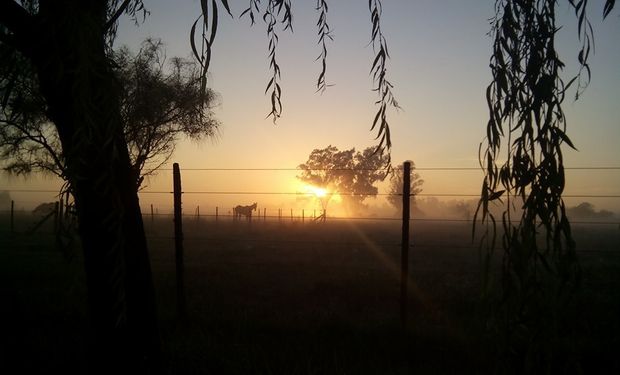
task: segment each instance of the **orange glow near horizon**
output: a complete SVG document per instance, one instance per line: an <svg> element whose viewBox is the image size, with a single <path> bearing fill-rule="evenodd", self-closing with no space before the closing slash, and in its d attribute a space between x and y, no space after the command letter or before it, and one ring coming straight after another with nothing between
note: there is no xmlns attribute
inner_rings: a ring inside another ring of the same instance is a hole
<svg viewBox="0 0 620 375"><path fill-rule="evenodd" d="M308 194L316 196L318 198L323 198L328 194L327 190L323 188L310 185L304 185L303 190Z"/></svg>

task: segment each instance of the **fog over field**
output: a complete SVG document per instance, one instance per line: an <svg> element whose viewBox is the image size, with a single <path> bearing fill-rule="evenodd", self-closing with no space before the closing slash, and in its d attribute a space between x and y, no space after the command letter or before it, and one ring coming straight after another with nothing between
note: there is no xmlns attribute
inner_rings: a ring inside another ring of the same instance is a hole
<svg viewBox="0 0 620 375"><path fill-rule="evenodd" d="M362 373L397 373L404 363L400 353L407 351L407 368L424 373L481 373L488 366L482 321L480 253L477 242L471 239L471 224L464 221L412 221L409 254L409 329L405 337L400 333L399 302L401 221L329 219L324 222L289 217L232 221L232 217L184 216L184 248L185 288L189 317L188 325L177 324L174 234L172 215L145 216L145 227L150 250L167 361L176 373L226 371L294 373L302 360L306 369L323 373L340 373L338 369L352 369ZM86 323L82 262L79 240L59 249L50 220L32 232L34 220L31 214L17 214L13 235L9 233L8 217L0 214L0 273L4 278L0 286L0 295L8 309L2 309L1 326L7 346L4 364L18 364L26 372L39 368L33 357L57 368L79 369L84 340L80 330ZM616 225L574 224L573 229L582 268L583 289L571 313L580 314L583 324L575 327L580 336L578 347L584 372L602 366L615 369L619 364L611 345L620 332L616 323L620 298L620 231ZM501 265L501 253L496 253L495 268Z"/></svg>

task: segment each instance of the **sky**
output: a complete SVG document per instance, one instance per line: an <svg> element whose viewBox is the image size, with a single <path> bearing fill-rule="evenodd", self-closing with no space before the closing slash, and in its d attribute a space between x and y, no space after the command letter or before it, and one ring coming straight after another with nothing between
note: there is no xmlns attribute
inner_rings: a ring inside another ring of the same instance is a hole
<svg viewBox="0 0 620 375"><path fill-rule="evenodd" d="M249 2L231 0L233 18L222 13L213 52L208 83L221 97L215 112L222 125L219 137L199 143L186 141L180 143L172 160L181 165L186 212L199 204L202 211L259 201L259 208L309 207L292 193L301 190L294 168L305 161L313 149L333 145L342 150L354 147L359 150L375 145L375 133L369 131L376 109L370 69L374 56L370 42L371 25L367 1L330 0L328 18L335 40L328 45L327 81L334 85L321 94L316 92L316 80L319 72L315 1L293 1L293 33L281 31L277 54L282 76L282 116L275 124L265 116L270 112L269 98L264 93L269 76L266 27L260 18L251 28L248 19L238 17ZM393 91L403 110L389 113L392 141L392 161L397 164L413 159L424 181L424 194L479 194L482 177L480 170L432 170L436 168L474 168L478 166L478 147L484 136L488 113L484 94L492 75L488 67L491 45L489 19L493 14L493 1L431 0L383 1L382 28L389 46L388 78L395 86ZM564 103L569 135L579 151L565 151L566 167L620 167L620 47L617 42L620 31L620 12L616 10L602 23L602 1L590 1L590 15L596 38L596 54L591 58L592 80L585 94L576 102L569 96ZM127 45L136 52L145 37L162 38L169 56L190 57L189 29L200 12L200 2L195 0L175 1L144 1L150 15L137 27L126 17L120 20L115 46ZM568 170L566 195L620 195L620 170ZM578 41L575 16L561 0L558 19L563 28L559 31L557 43L560 55L567 65L565 71L566 81L577 72ZM165 211L171 204L171 171L165 170L147 181L148 187L140 194L143 207L153 204ZM620 198L566 198L569 205L590 200L596 207L620 211ZM279 195L233 195L191 194L199 191L242 191L287 193ZM9 185L26 188L51 183L34 178L27 181L12 179ZM290 169L275 171L229 171L187 170L187 169ZM378 197L373 204L380 209L386 203ZM476 199L471 197L454 197L450 199Z"/></svg>

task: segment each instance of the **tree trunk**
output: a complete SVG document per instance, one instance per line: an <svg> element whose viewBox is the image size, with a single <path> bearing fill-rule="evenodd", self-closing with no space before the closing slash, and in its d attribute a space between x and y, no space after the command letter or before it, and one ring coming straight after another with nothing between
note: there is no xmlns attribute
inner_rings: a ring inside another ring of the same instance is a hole
<svg viewBox="0 0 620 375"><path fill-rule="evenodd" d="M71 184L75 200L84 254L91 328L89 358L91 372L106 373L122 372L137 373L156 372L160 350L154 290L141 213L126 144L123 135L118 96L118 86L106 57L103 27L105 20L105 1L49 0L40 3L38 32L40 43L32 58L37 68L42 92L48 104L48 115L58 128L67 167L67 177Z"/></svg>

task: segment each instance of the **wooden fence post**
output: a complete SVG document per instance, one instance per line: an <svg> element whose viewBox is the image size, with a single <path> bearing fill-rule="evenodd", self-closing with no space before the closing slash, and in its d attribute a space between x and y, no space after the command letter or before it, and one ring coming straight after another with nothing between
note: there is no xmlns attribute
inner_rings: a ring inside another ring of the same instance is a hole
<svg viewBox="0 0 620 375"><path fill-rule="evenodd" d="M173 163L173 179L174 221L175 243L176 283L177 281L177 313L183 320L186 316L186 309L184 287L183 245L182 218L182 201L181 197L182 193L180 171L178 163Z"/></svg>
<svg viewBox="0 0 620 375"><path fill-rule="evenodd" d="M302 224L305 220L305 209L302 209Z"/></svg>
<svg viewBox="0 0 620 375"><path fill-rule="evenodd" d="M215 212L215 220L217 223L218 219L218 208L216 205Z"/></svg>
<svg viewBox="0 0 620 375"><path fill-rule="evenodd" d="M401 321L403 328L406 328L407 322L407 295L408 273L408 260L409 238L410 205L410 169L411 163L407 160L403 165L403 190L402 201L403 205L402 216L401 268L401 317Z"/></svg>
<svg viewBox="0 0 620 375"><path fill-rule="evenodd" d="M58 215L58 219L61 224L62 224L64 215L64 204L62 194L60 197Z"/></svg>
<svg viewBox="0 0 620 375"><path fill-rule="evenodd" d="M154 219L154 215L153 204L150 204L151 219L151 223Z"/></svg>
<svg viewBox="0 0 620 375"><path fill-rule="evenodd" d="M292 222L293 220L293 209L290 210L290 216Z"/></svg>

